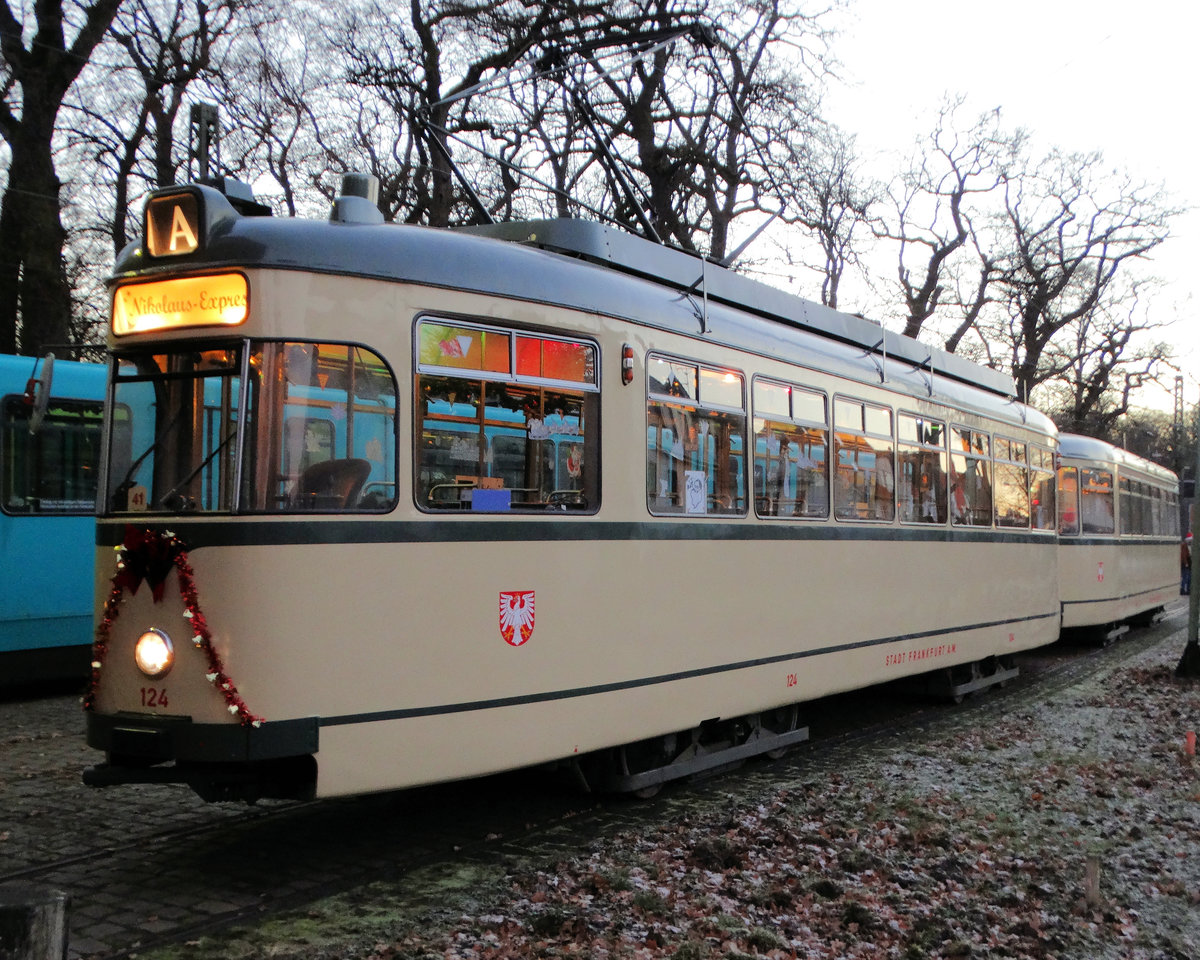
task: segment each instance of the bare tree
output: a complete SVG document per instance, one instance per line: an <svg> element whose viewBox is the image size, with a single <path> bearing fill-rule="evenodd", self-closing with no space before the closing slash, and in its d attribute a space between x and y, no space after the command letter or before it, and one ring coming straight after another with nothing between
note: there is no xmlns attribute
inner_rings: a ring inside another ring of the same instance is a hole
<svg viewBox="0 0 1200 960"><path fill-rule="evenodd" d="M804 227L819 247L823 262L815 269L821 279L821 303L835 309L839 306L839 290L847 268L860 264L856 232L868 225L872 207L879 197L858 173L853 139L832 125L820 128L818 136L810 142L806 153L784 168L783 175L789 183L789 196L793 198L784 219Z"/></svg>
<svg viewBox="0 0 1200 960"><path fill-rule="evenodd" d="M1149 320L1149 305L1158 282L1149 279L1118 277L1110 284L1104 300L1092 310L1079 316L1047 346L1045 369L1055 384L1050 393L1055 419L1064 430L1111 439L1115 423L1129 413L1136 391L1147 383L1157 379L1163 364L1172 355L1169 346L1157 336L1165 325Z"/></svg>
<svg viewBox="0 0 1200 960"><path fill-rule="evenodd" d="M342 35L337 44L346 60L348 81L386 105L391 119L381 130L364 130L360 147L369 150L378 136L391 136L391 159L405 158L406 170L399 182L406 194L391 201L397 215L409 221L441 225L476 218L479 204L468 184L454 179L454 138L488 129L488 118L476 112L475 105L486 81L494 81L557 30L560 23L608 19L609 3L563 0L534 6L513 0L486 0L442 6L413 0L402 16L391 7L375 6Z"/></svg>
<svg viewBox="0 0 1200 960"><path fill-rule="evenodd" d="M1051 347L1064 332L1088 327L1084 341L1090 343L1099 317L1121 299L1119 280L1135 274L1133 268L1169 237L1169 224L1177 212L1158 191L1124 176L1113 176L1099 153L1069 154L1055 151L1038 163L1027 166L1020 180L1009 174L1004 181L1005 218L1011 246L999 262L998 300L1005 317L1003 339L1020 393L1027 398L1039 384L1064 373L1064 362Z"/></svg>
<svg viewBox="0 0 1200 960"><path fill-rule="evenodd" d="M828 72L830 34L824 26L825 8L810 12L794 0L755 0L749 4L712 0L703 7L703 18L672 46L661 46L623 72L607 71L591 90L604 137L624 163L636 192L615 207L616 219L643 233L648 226L655 235L687 249L698 249L721 261L729 258L734 223L783 216L789 197L784 171L806 155L819 126L819 84ZM643 8L644 21L663 28L674 11L669 3L653 2Z"/></svg>
<svg viewBox="0 0 1200 960"><path fill-rule="evenodd" d="M1183 465L1176 450L1177 432L1170 413L1147 408L1132 407L1113 423L1108 433L1095 435L1179 473ZM1194 444L1189 444L1188 453L1195 450ZM1194 426L1195 420L1194 415L1189 422Z"/></svg>
<svg viewBox="0 0 1200 960"><path fill-rule="evenodd" d="M53 147L58 115L66 95L100 43L123 0L96 0L91 4L42 1L34 6L35 23L26 23L24 7L16 14L7 0L0 9L0 132L10 151L8 177L0 210L0 353L35 353L45 345L68 343L71 333L71 292L63 256L66 237L61 215L60 181L55 167Z"/></svg>
<svg viewBox="0 0 1200 960"><path fill-rule="evenodd" d="M334 188L324 176L329 171L344 173L355 156L340 154L341 144L328 142L328 129L346 129L357 116L356 129L368 129L372 122L363 118L363 105L354 98L341 95L343 62L328 35L329 4L290 0L287 19L270 16L269 8L238 33L220 76L213 79L226 130L223 145L223 163L250 182L269 175L279 188L275 200L282 213L290 216L316 209L316 200L327 201ZM372 172L387 174L385 160L371 165Z"/></svg>
<svg viewBox="0 0 1200 960"><path fill-rule="evenodd" d="M107 226L113 254L129 241L128 217L133 198L146 189L173 184L187 157L186 98L203 99L195 94L197 86L220 71L220 47L236 23L245 23L253 6L244 0L128 0L111 27L105 49L114 60L103 81L96 80L104 95L90 94L71 106L71 125L66 132L72 143L97 159L104 174L100 182L112 192L111 218Z"/></svg>
<svg viewBox="0 0 1200 960"><path fill-rule="evenodd" d="M995 277L994 266L976 232L975 219L986 215L988 197L997 191L1024 136L1022 132L1006 133L1001 129L999 109L980 116L969 129L961 133L954 124L964 101L961 97L944 103L937 114L934 130L889 190L893 211L891 216L876 225L877 236L897 243L897 280L905 307L905 334L916 339L939 308L951 314L954 326L946 341L946 349L955 350L988 300L990 285ZM965 281L959 272L964 270L974 282Z"/></svg>

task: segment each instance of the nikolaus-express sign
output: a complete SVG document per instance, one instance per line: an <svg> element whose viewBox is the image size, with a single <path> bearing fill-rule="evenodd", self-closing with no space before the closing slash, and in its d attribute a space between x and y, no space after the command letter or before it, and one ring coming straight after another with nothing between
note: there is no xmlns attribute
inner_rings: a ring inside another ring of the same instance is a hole
<svg viewBox="0 0 1200 960"><path fill-rule="evenodd" d="M178 278L167 280L122 285L115 288L111 329L115 336L203 326L232 326L244 322L248 314L249 296L247 279L243 274L230 272Z"/></svg>

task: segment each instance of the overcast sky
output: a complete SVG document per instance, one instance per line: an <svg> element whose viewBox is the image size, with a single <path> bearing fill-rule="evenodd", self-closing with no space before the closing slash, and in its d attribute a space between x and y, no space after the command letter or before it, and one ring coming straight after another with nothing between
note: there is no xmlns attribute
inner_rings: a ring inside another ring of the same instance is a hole
<svg viewBox="0 0 1200 960"><path fill-rule="evenodd" d="M966 118L1000 106L1004 125L1029 129L1039 144L1074 151L1102 150L1105 158L1140 178L1164 183L1176 203L1194 209L1174 222L1172 238L1156 254L1154 272L1170 285L1154 306L1154 319L1179 318L1169 335L1185 356L1185 398L1190 407L1200 398L1200 111L1196 107L1200 86L1196 62L1200 49L1200 5L1176 0L1011 0L1004 4L985 4L962 0L849 0L835 48L847 84L833 89L825 100L829 119L857 135L860 154L894 149L906 154L915 138L931 130L931 120L947 92L967 95ZM1144 400L1149 405L1170 407L1170 395Z"/></svg>

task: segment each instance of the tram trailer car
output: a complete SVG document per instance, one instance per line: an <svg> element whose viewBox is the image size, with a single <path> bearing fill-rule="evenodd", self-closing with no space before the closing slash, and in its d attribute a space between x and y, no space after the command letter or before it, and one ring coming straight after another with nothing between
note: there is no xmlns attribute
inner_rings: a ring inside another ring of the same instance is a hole
<svg viewBox="0 0 1200 960"><path fill-rule="evenodd" d="M1109 641L1126 632L1131 625L1147 625L1177 593L1180 532L1179 489L1176 474L1154 463L1099 439L1065 433L1060 435L1059 502L1060 517L1059 574L1063 630L1079 636L1090 635Z"/></svg>
<svg viewBox="0 0 1200 960"><path fill-rule="evenodd" d="M0 580L0 692L11 693L43 681L76 680L82 685L89 673L94 608L95 503L107 368L103 365L41 358L1 355L0 364L0 555L4 561Z"/></svg>
<svg viewBox="0 0 1200 960"><path fill-rule="evenodd" d="M329 222L271 218L207 185L158 190L146 204L143 238L118 259L113 280L111 409L133 419L134 451L107 456L97 533L97 641L92 684L85 697L89 744L107 757L84 774L90 784L184 782L208 799L327 796L386 790L568 759L597 787L648 792L666 779L804 740L796 705L836 692L936 670L958 692L1011 676L1011 654L1055 641L1059 627L1053 457L1057 434L1049 418L1017 401L1008 378L689 256L592 223L557 220L454 231L385 223L364 194L338 197Z"/></svg>

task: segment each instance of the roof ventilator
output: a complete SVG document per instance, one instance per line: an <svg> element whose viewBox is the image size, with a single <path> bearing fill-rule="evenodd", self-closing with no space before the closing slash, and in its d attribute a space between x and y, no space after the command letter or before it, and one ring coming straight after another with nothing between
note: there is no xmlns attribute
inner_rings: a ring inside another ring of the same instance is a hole
<svg viewBox="0 0 1200 960"><path fill-rule="evenodd" d="M362 224L380 224L384 222L384 217L378 206L379 183L378 178L370 174L356 173L343 174L340 196L334 198L329 219L334 222Z"/></svg>

